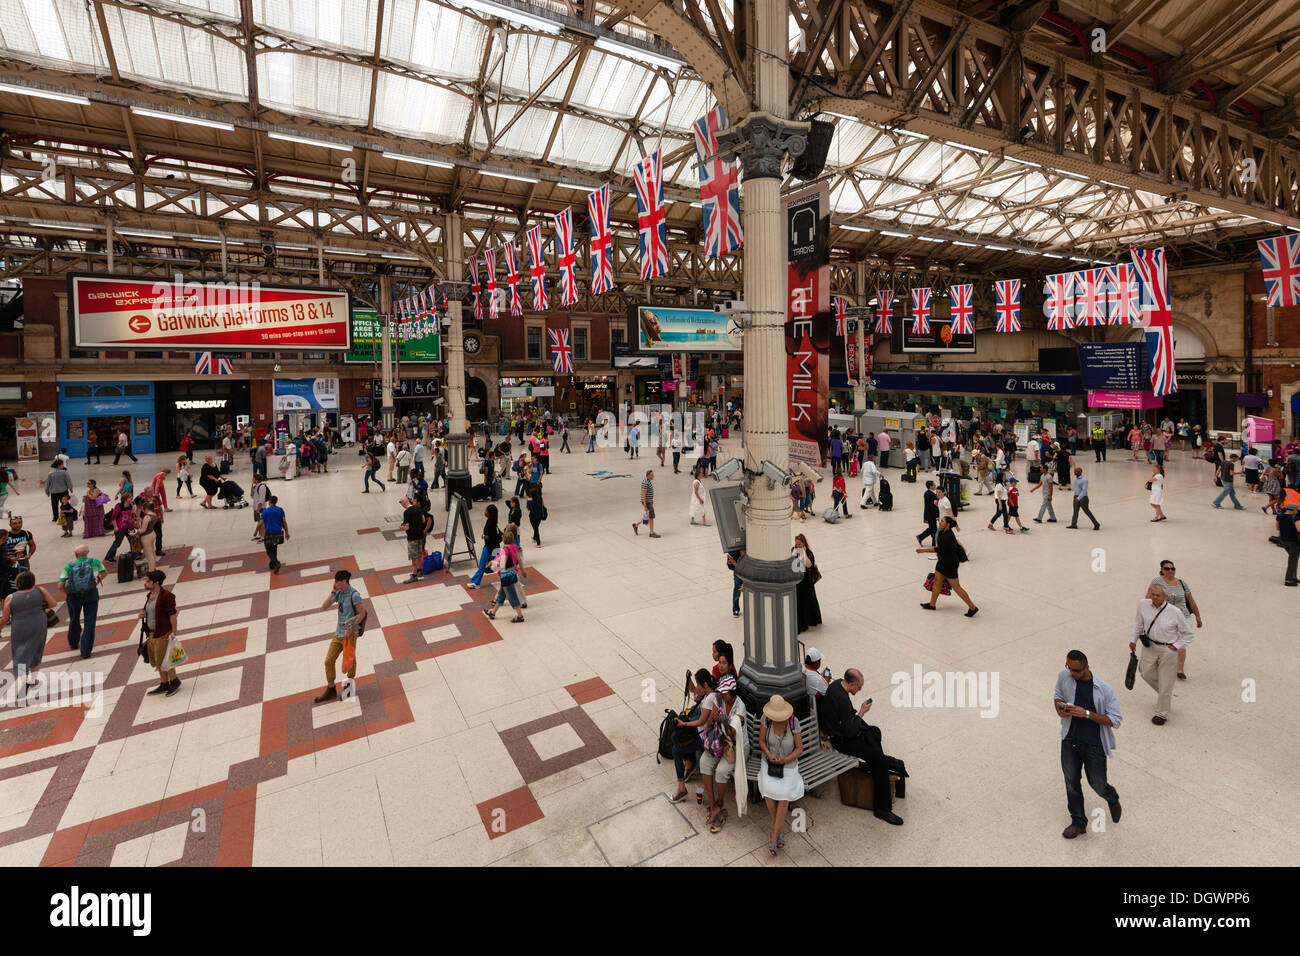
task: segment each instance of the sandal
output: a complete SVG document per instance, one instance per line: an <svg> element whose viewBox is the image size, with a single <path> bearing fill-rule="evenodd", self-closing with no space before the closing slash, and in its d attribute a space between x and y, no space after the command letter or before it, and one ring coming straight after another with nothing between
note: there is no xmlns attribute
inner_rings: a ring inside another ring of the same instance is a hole
<svg viewBox="0 0 1300 956"><path fill-rule="evenodd" d="M488 618L495 621L495 613L491 611L485 609L482 613Z"/></svg>
<svg viewBox="0 0 1300 956"><path fill-rule="evenodd" d="M710 832L715 834L721 831L725 824L727 817L727 811L723 808L713 821L710 827Z"/></svg>
<svg viewBox="0 0 1300 956"><path fill-rule="evenodd" d="M776 857L778 854L778 845L775 841L769 840L769 852L772 857Z"/></svg>
<svg viewBox="0 0 1300 956"><path fill-rule="evenodd" d="M518 616L511 618L510 621L512 623L519 623L525 620L522 615L518 615Z"/></svg>
<svg viewBox="0 0 1300 956"><path fill-rule="evenodd" d="M785 843L783 833L779 838L778 836L777 845L778 849L782 849L785 847Z"/></svg>

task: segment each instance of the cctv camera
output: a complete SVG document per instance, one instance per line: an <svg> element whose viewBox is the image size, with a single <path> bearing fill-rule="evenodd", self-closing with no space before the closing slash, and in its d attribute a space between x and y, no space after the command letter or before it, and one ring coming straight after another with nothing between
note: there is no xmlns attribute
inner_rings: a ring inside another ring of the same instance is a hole
<svg viewBox="0 0 1300 956"><path fill-rule="evenodd" d="M734 458L714 471L714 477L716 481L728 480L743 470L743 462L738 458Z"/></svg>
<svg viewBox="0 0 1300 956"><path fill-rule="evenodd" d="M763 472L768 479L774 483L789 486L793 480L793 476L768 460L763 460L762 465Z"/></svg>

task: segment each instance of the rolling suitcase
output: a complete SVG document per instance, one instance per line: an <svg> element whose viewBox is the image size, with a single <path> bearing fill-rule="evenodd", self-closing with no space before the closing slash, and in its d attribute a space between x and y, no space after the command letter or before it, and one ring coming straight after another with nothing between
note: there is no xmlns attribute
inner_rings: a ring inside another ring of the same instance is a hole
<svg viewBox="0 0 1300 956"><path fill-rule="evenodd" d="M878 498L878 506L880 511L891 511L893 503L892 494L888 481L883 476L879 479Z"/></svg>
<svg viewBox="0 0 1300 956"><path fill-rule="evenodd" d="M229 461L223 458L220 463L219 467L219 471L221 475L229 474L231 469Z"/></svg>
<svg viewBox="0 0 1300 956"><path fill-rule="evenodd" d="M117 557L117 574L119 583L129 583L134 579L135 567L134 555L128 554Z"/></svg>

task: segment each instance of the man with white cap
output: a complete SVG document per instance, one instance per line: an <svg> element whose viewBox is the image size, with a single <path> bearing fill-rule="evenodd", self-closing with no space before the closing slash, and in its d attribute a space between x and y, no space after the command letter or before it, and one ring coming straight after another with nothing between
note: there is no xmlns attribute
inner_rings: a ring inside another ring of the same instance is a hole
<svg viewBox="0 0 1300 956"><path fill-rule="evenodd" d="M829 688L829 682L819 669L822 665L822 655L818 649L811 647L806 649L805 658L804 673L807 692L815 700L821 698Z"/></svg>

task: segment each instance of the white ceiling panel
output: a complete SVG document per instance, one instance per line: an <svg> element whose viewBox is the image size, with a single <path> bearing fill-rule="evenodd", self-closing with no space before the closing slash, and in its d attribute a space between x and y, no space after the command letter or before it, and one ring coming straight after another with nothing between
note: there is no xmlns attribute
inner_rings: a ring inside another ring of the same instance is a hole
<svg viewBox="0 0 1300 956"><path fill-rule="evenodd" d="M409 78L379 73L375 122L378 127L403 134L416 136L441 143L459 142L463 136L471 107L469 100L443 88Z"/></svg>

